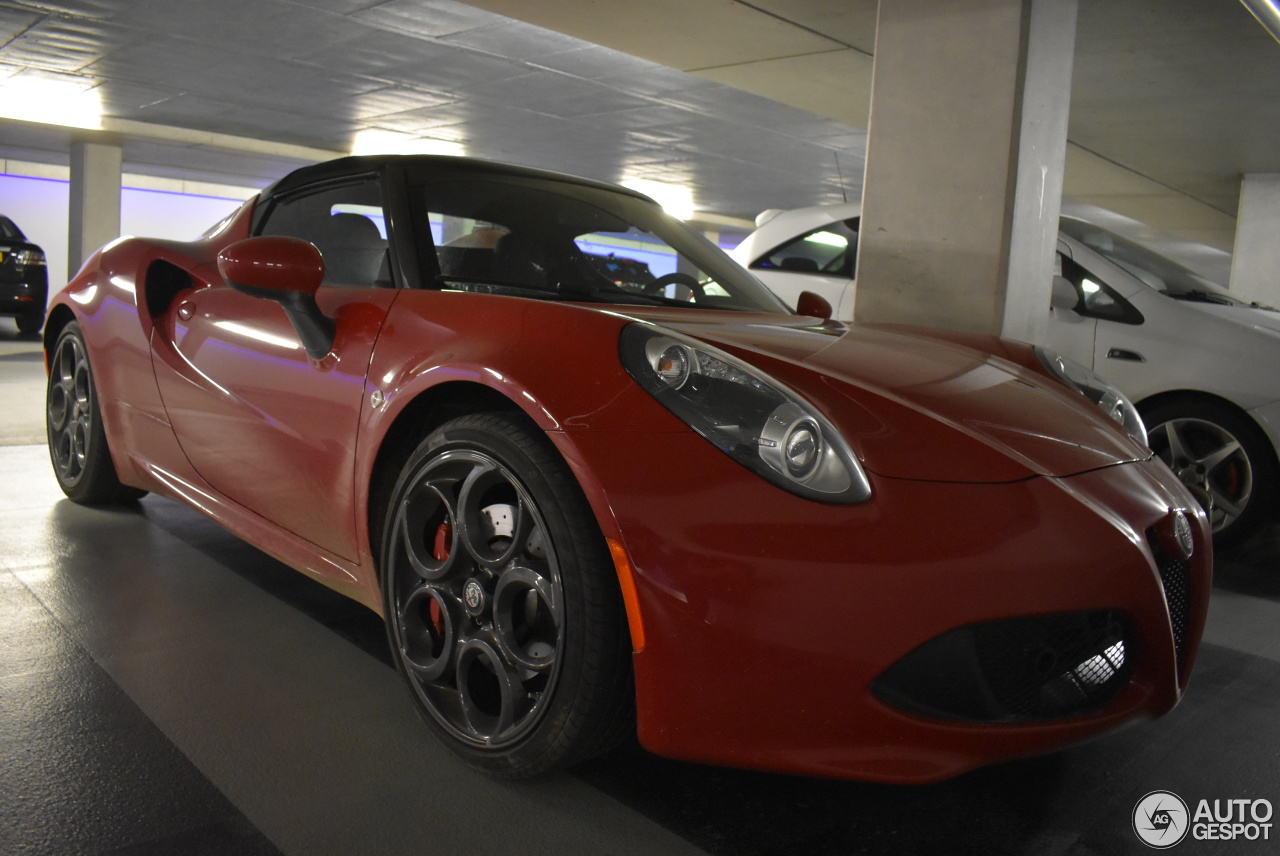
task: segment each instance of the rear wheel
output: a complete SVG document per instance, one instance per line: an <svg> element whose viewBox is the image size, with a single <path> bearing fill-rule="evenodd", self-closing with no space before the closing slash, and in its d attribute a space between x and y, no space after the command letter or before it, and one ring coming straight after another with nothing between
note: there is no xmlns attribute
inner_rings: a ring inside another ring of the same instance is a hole
<svg viewBox="0 0 1280 856"><path fill-rule="evenodd" d="M1267 519L1277 489L1278 471L1275 453L1263 432L1245 416L1229 407L1212 401L1181 400L1162 403L1144 413L1151 448L1197 496L1209 517L1215 541L1219 545L1237 543L1248 537Z"/></svg>
<svg viewBox="0 0 1280 856"><path fill-rule="evenodd" d="M17 326L19 332L26 335L34 334L39 332L43 326L45 318L44 314L41 310L40 312L30 313L19 315L15 318Z"/></svg>
<svg viewBox="0 0 1280 856"><path fill-rule="evenodd" d="M56 477L63 492L72 500L84 504L126 503L144 495L144 491L121 484L113 464L102 424L100 407L83 337L78 323L72 322L63 328L50 355L46 403L46 423L49 451Z"/></svg>
<svg viewBox="0 0 1280 856"><path fill-rule="evenodd" d="M524 418L508 414L478 414L455 418L430 435L404 464L388 508L381 557L384 603L390 647L421 714L449 748L475 767L502 777L521 778L586 759L607 749L632 725L626 625L609 554L580 489L546 437Z"/></svg>

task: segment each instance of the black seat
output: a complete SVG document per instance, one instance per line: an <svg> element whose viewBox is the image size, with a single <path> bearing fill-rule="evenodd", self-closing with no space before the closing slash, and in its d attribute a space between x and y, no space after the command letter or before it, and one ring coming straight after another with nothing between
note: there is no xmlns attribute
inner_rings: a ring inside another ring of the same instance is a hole
<svg viewBox="0 0 1280 856"><path fill-rule="evenodd" d="M816 261L810 258L804 257L788 256L781 259L781 268L785 270L803 272L819 272L819 267Z"/></svg>
<svg viewBox="0 0 1280 856"><path fill-rule="evenodd" d="M387 242L381 235L377 227L368 217L354 213L337 213L331 215L319 231L314 242L324 256L327 284L367 286L391 286L387 262Z"/></svg>
<svg viewBox="0 0 1280 856"><path fill-rule="evenodd" d="M496 244L494 259L496 279L506 282L527 285L541 286L546 284L546 254L542 245L537 241L525 235L514 233L508 233L500 238Z"/></svg>

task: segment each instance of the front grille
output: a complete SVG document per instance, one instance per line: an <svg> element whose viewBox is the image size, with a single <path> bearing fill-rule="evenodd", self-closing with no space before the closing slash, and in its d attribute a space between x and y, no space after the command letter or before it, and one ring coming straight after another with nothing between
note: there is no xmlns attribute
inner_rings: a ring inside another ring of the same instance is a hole
<svg viewBox="0 0 1280 856"><path fill-rule="evenodd" d="M908 712L928 717L983 722L1028 722L1080 716L1101 711L1126 685L1132 672L1126 622L1118 611L1096 610L1001 620L958 628L926 642L893 665L874 682L873 690L882 700Z"/></svg>
<svg viewBox="0 0 1280 856"><path fill-rule="evenodd" d="M1187 648L1188 626L1191 609L1190 568L1188 561L1158 555L1158 569L1162 584L1174 640L1178 668L1181 669Z"/></svg>
<svg viewBox="0 0 1280 856"><path fill-rule="evenodd" d="M1191 567L1189 561L1181 556L1175 541L1169 537L1162 537L1161 531L1169 528L1169 522L1164 522L1147 530L1147 539L1155 560L1161 582L1175 648L1176 663L1180 674L1188 651L1189 622L1193 609L1193 596L1191 584Z"/></svg>

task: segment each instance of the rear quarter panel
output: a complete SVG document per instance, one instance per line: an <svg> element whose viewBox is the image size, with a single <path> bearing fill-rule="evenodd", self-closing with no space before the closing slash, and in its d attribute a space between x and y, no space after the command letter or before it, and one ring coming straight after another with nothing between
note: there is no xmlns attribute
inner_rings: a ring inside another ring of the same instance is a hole
<svg viewBox="0 0 1280 856"><path fill-rule="evenodd" d="M174 440L155 379L150 349L154 312L162 296L147 291L157 286L147 276L157 261L167 262L190 276L192 287L221 281L216 269L216 255L222 246L247 235L252 203L247 203L225 229L211 239L189 243L123 237L96 252L52 302L44 336L46 353L51 349L65 324L74 319L81 326L94 376L105 431L119 478L126 484L156 490L142 465L142 457L153 457L186 470L185 461Z"/></svg>

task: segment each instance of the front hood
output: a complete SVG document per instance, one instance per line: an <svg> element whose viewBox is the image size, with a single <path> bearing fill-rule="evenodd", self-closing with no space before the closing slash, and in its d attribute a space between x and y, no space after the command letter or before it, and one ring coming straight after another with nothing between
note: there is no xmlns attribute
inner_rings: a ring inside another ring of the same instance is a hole
<svg viewBox="0 0 1280 856"><path fill-rule="evenodd" d="M1237 304L1227 305L1183 300L1178 303L1188 309L1234 325L1240 326L1272 336L1280 336L1280 312L1274 310L1248 305Z"/></svg>
<svg viewBox="0 0 1280 856"><path fill-rule="evenodd" d="M725 313L645 313L646 319L720 347L753 364L805 395L839 427L870 471L883 476L935 481L1004 482L1040 475L1062 477L1151 456L1084 397L1053 380L996 356L921 334L856 325L812 326L812 319L757 315L726 322Z"/></svg>

